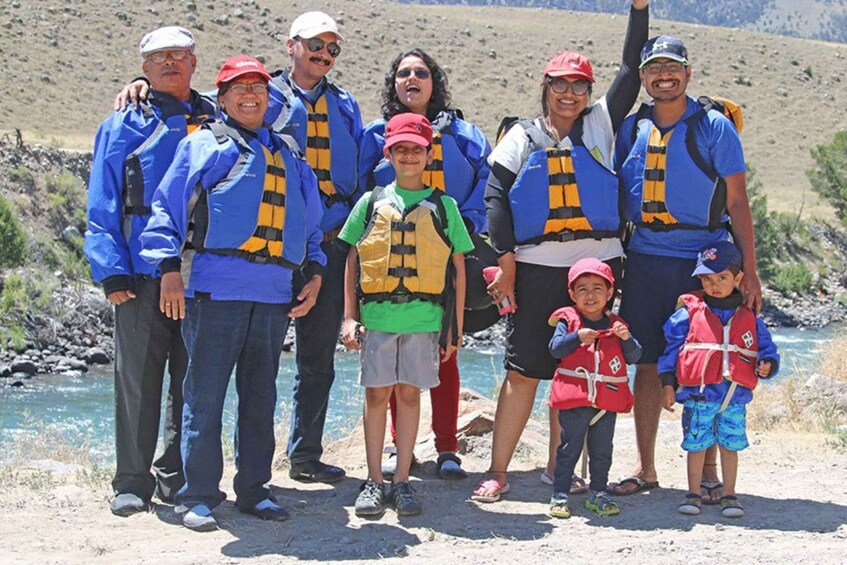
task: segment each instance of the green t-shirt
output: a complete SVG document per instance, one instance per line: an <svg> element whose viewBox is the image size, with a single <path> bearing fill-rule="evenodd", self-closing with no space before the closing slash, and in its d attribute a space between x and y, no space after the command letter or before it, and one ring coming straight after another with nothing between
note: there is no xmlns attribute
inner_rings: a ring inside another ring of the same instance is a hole
<svg viewBox="0 0 847 565"><path fill-rule="evenodd" d="M371 302L360 305L360 321L366 328L389 333L416 333L441 331L443 308L428 301L414 300L408 303L398 304L387 302ZM474 247L458 209L456 201L449 196L441 195L447 217L446 233L455 254L463 254L471 251ZM338 237L349 244L356 245L363 235L368 222L367 213L371 192L366 192L353 208ZM399 189L393 182L384 189L384 196L400 209L406 210L430 196L433 191L430 187L423 190L409 190Z"/></svg>

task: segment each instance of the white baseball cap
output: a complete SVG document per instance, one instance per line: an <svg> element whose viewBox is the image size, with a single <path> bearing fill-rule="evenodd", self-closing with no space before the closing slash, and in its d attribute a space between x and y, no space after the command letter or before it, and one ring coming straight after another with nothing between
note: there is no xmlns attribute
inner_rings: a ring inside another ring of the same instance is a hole
<svg viewBox="0 0 847 565"><path fill-rule="evenodd" d="M333 33L340 42L344 39L339 32L337 24L330 16L323 12L317 11L310 11L302 14L295 19L291 25L289 35L290 38L300 37L305 39L309 39L317 36L323 33Z"/></svg>
<svg viewBox="0 0 847 565"><path fill-rule="evenodd" d="M196 45L194 36L190 31L182 27L176 26L166 26L154 30L145 35L142 39L139 45L139 51L142 57L157 51L169 49L186 49L193 53Z"/></svg>

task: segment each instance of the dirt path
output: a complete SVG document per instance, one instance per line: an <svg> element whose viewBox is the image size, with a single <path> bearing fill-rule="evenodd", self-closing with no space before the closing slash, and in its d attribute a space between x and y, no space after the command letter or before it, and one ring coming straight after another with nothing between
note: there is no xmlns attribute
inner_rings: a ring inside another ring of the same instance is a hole
<svg viewBox="0 0 847 565"><path fill-rule="evenodd" d="M684 455L678 448L679 422L667 421L660 429L658 459L663 489L618 499L623 509L619 517L599 518L581 508L582 496L574 497L574 517L558 521L545 515L549 489L538 481L545 448L543 423L531 422L515 459L509 479L513 490L500 504L480 505L465 501L486 465L490 435L471 439L464 466L473 473L470 479L453 483L437 480L431 460L417 470L415 485L424 500L424 515L400 520L392 510L375 522L354 517L352 506L361 479L365 474L360 432L332 446L326 460L344 463L352 477L334 487L294 483L283 468L275 472L274 493L294 514L287 523L265 523L235 511L231 498L216 511L222 530L201 535L182 528L170 506L157 506L152 513L124 519L113 517L107 509L109 490L106 473L93 476L74 466L39 461L30 469L5 470L0 482L0 563L102 563L125 562L158 563L230 563L247 559L258 564L309 560L357 562L381 559L392 561L444 563L532 563L556 560L603 562L625 558L633 562L668 563L713 563L717 561L780 563L798 559L818 563L843 563L847 537L847 456L825 446L825 435L751 432L752 447L741 455L739 489L748 515L740 520L722 519L717 508L707 506L699 518L680 516L675 509L684 493ZM625 474L632 459L634 437L631 418L618 423L613 477ZM423 435L417 456L432 457L431 442Z"/></svg>

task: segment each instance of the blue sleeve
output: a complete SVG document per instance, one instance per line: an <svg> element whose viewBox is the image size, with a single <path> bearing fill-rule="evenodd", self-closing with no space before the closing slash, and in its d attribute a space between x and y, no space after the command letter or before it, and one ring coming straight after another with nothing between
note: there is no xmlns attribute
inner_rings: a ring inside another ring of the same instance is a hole
<svg viewBox="0 0 847 565"><path fill-rule="evenodd" d="M455 123L456 127L457 140L464 155L475 172L474 185L466 200L460 204L459 209L462 216L470 222L474 233L488 233L486 220L484 198L486 185L490 172L490 167L488 163L488 157L492 151L487 139L479 128L463 120L457 119Z"/></svg>
<svg viewBox="0 0 847 565"><path fill-rule="evenodd" d="M152 131L139 111L130 109L114 113L102 123L96 134L92 167L89 181L87 210L88 214L88 229L85 236L84 252L90 263L94 280L100 282L110 277L127 277L125 288L118 288L114 290L125 290L129 288L129 277L133 275L129 254L129 248L123 232L123 200L124 164L127 156L144 142Z"/></svg>
<svg viewBox="0 0 847 565"><path fill-rule="evenodd" d="M707 119L700 122L696 131L698 144L704 150L703 154L712 165L720 177L725 177L746 171L746 166L743 149L739 134L731 121L719 112L713 110L708 112Z"/></svg>
<svg viewBox="0 0 847 565"><path fill-rule="evenodd" d="M568 332L568 326L566 322L559 322L556 327L554 334L549 343L549 350L553 358L560 359L568 355L580 347L581 343L579 338L578 331Z"/></svg>
<svg viewBox="0 0 847 565"><path fill-rule="evenodd" d="M140 237L142 245L141 257L153 264L159 264L166 259L179 258L186 234L190 211L189 204L197 188L207 190L223 178L234 164L238 156L238 148L230 141L221 146L210 131L201 131L183 139L178 146L174 160L154 193L152 201L152 215Z"/></svg>
<svg viewBox="0 0 847 565"><path fill-rule="evenodd" d="M662 355L658 361L658 372L660 375L664 373L676 373L676 365L680 349L684 343L689 331L690 324L688 312L686 308L680 308L668 319L663 328L667 345Z"/></svg>
<svg viewBox="0 0 847 565"><path fill-rule="evenodd" d="M776 345L773 341L770 333L764 322L760 319L756 318L757 337L759 350L757 358L757 361L770 361L774 363L774 369L767 378L775 377L778 373L780 368L780 357Z"/></svg>
<svg viewBox="0 0 847 565"><path fill-rule="evenodd" d="M320 227L324 207L321 203L317 180L314 172L304 160L298 158L296 161L306 204L306 224L309 235L307 243L307 261L319 263L324 268L327 263L327 258L321 247L323 233Z"/></svg>
<svg viewBox="0 0 847 565"><path fill-rule="evenodd" d="M377 166L383 158L384 136L385 121L381 119L371 122L364 128L359 145L359 154L358 171L359 175L358 186L358 190L361 193L372 190L375 184L373 173ZM362 194L357 194L357 199Z"/></svg>
<svg viewBox="0 0 847 565"><path fill-rule="evenodd" d="M363 132L363 124L360 107L353 95L344 90L344 96L339 97L339 107L345 109L343 113L349 130L357 148L361 145ZM365 191L365 188L357 183L355 191L351 196L351 202L357 201Z"/></svg>
<svg viewBox="0 0 847 565"><path fill-rule="evenodd" d="M633 335L630 339L621 341L622 349L624 354L625 362L630 365L638 362L641 357L643 350L641 345Z"/></svg>

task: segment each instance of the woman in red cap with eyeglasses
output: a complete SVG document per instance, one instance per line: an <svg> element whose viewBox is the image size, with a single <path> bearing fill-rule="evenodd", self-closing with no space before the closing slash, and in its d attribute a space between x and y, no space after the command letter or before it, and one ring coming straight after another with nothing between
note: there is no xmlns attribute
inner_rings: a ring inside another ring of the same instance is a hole
<svg viewBox="0 0 847 565"><path fill-rule="evenodd" d="M509 490L507 468L531 412L539 382L552 379L557 362L547 350L554 328L547 323L551 312L572 303L567 292L568 268L581 258L596 257L608 263L619 280L624 254L620 238L623 230L618 210L618 181L613 169L612 148L616 131L636 100L640 86L638 71L640 51L648 36L648 0L632 0L621 66L607 94L590 104L594 80L592 65L584 55L570 51L558 54L545 66L541 92L542 115L534 119L517 121L499 142L490 156L491 171L484 196L490 237L499 256L500 271L488 289L496 303L507 297L515 309L507 324L506 378L500 390L494 425L491 466L471 499L493 503ZM551 477L555 460L553 446L558 446L559 429L557 415L551 413L551 453L544 478ZM584 492L586 483L575 476L571 489Z"/></svg>
<svg viewBox="0 0 847 565"><path fill-rule="evenodd" d="M426 116L433 127L433 160L427 166L424 176L425 185L446 193L457 201L463 220L474 241L475 249L466 259L469 281L465 328L470 332L481 331L499 320L498 312L485 295L481 271L486 261L480 258L485 253L494 261L494 252L481 237L487 230L483 197L489 170L487 158L491 151L490 145L481 130L463 118L462 112L452 107L447 75L432 57L420 48L414 48L398 54L392 62L382 90L382 118L369 123L364 129L359 151L360 190L371 190L376 186L386 186L396 179L390 160L384 157L386 122L395 116L406 112ZM456 355L441 361L439 369L439 385L430 391L432 406L432 425L438 457L438 476L444 479L461 479L467 476L456 453L458 449L457 431L460 379ZM397 463L396 450L392 449L382 468L384 475L393 475ZM396 401L393 395L390 402L392 418L391 434L396 443Z"/></svg>
<svg viewBox="0 0 847 565"><path fill-rule="evenodd" d="M141 237L143 259L155 264L163 275L160 308L168 318L180 319L189 361L184 383L182 454L186 483L175 495L176 507L184 511L183 525L198 532L217 529L212 510L226 498L219 485L222 475L221 421L225 394L234 369L238 400L236 439L237 472L234 479L237 509L266 520L285 520L289 513L272 500L268 487L275 444L273 426L280 353L289 319L305 315L315 303L327 257L321 250L320 207L316 176L290 143L271 131L263 122L268 103L269 74L258 60L243 55L227 59L217 76L218 102L223 120L208 123L180 142L173 161L152 199L152 216ZM296 297L292 290L292 272L302 267L310 280Z"/></svg>

